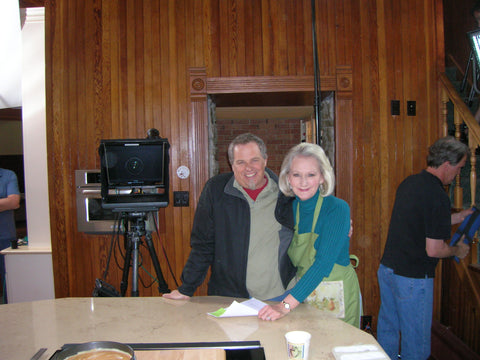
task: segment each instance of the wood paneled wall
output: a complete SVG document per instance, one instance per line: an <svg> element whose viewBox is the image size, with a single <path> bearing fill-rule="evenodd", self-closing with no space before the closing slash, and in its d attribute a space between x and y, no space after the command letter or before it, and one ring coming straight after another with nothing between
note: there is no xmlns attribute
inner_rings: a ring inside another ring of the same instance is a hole
<svg viewBox="0 0 480 360"><path fill-rule="evenodd" d="M469 42L466 35L468 31L476 30L478 26L471 12L476 2L475 0L466 0L462 1L448 0L442 0L444 9L444 26L445 40L446 66L457 66L459 70L458 76L460 81L467 66L471 49ZM471 75L468 80L471 82ZM472 67L470 63L470 72Z"/></svg>
<svg viewBox="0 0 480 360"><path fill-rule="evenodd" d="M197 197L202 184L192 184L191 179L181 180L174 174L178 166L187 165L194 172L207 161L207 154L197 154L198 141L205 141L190 120L189 68L205 68L208 77L258 76L313 76L313 62L310 0L46 0L47 121L52 238L56 296L89 296L92 292L95 278L102 277L111 240L108 236L85 235L76 230L74 169L99 168L98 145L102 138L144 138L148 128L155 127L171 142L171 191L184 190ZM316 0L316 18L320 75L334 77L338 65L352 68L352 105L336 111L351 111L353 137L341 136L337 139L346 151L340 154L343 165L353 174L353 181L345 180L342 173L337 173L339 188L345 188L352 211L354 230L351 249L360 259L359 274L366 314L377 315L379 302L376 272L383 249L396 187L404 177L423 168L427 148L440 134L437 74L444 66L442 3L434 0ZM189 236L196 200L187 208L169 206L159 211L160 238L178 280L189 252ZM154 240L165 277L171 288L176 288L156 235ZM107 281L118 287L122 273L112 262ZM390 115L390 100L401 100L400 116ZM406 100L416 101L417 116L406 116ZM140 287L141 296L158 295L156 289ZM153 273L148 256L144 256L144 266ZM205 156L205 162L199 165L194 159ZM206 294L204 285L197 293Z"/></svg>

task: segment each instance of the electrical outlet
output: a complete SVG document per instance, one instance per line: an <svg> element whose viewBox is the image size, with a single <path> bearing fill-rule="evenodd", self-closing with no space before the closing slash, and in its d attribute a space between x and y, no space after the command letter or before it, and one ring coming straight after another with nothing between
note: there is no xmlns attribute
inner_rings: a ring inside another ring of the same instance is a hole
<svg viewBox="0 0 480 360"><path fill-rule="evenodd" d="M407 101L407 116L416 116L416 101Z"/></svg>
<svg viewBox="0 0 480 360"><path fill-rule="evenodd" d="M174 206L177 207L188 207L189 205L189 192L187 191L174 191Z"/></svg>
<svg viewBox="0 0 480 360"><path fill-rule="evenodd" d="M391 100L391 115L400 115L400 101L398 100Z"/></svg>

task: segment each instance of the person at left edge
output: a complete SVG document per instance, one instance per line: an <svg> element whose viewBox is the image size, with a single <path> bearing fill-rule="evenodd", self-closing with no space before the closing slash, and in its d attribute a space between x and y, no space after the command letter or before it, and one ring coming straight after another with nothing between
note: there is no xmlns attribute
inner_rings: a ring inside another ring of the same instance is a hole
<svg viewBox="0 0 480 360"><path fill-rule="evenodd" d="M279 193L277 176L267 167L267 151L265 143L256 135L246 133L238 136L229 144L228 156L233 172L217 175L208 180L201 194L195 215L191 236L191 252L182 272L182 284L178 289L162 296L171 299L188 299L203 282L211 266L211 274L208 284L208 295L212 295L245 298L254 297L261 300L266 300L283 294L294 277L295 270L287 254L292 235L292 230L282 226L275 217L275 208Z"/></svg>
<svg viewBox="0 0 480 360"><path fill-rule="evenodd" d="M0 250L10 247L11 241L16 239L16 229L14 215L14 210L20 207L20 195L17 178L16 174L11 170L0 168ZM5 269L4 256L0 255L0 266L2 285L3 286L5 282ZM5 293L3 298L6 298Z"/></svg>

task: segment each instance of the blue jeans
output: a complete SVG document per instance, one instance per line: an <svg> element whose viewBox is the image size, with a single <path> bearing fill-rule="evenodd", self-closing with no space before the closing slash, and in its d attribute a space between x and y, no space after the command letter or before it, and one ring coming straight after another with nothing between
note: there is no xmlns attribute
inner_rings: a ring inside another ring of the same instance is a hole
<svg viewBox="0 0 480 360"><path fill-rule="evenodd" d="M5 263L5 258L4 260L5 255L0 255L0 279L1 283L0 286L2 286L3 292L3 303L7 303L6 281L5 272L6 274ZM0 239L0 250L3 250L9 247L10 247L10 240L8 239Z"/></svg>
<svg viewBox="0 0 480 360"><path fill-rule="evenodd" d="M391 359L397 359L399 353L403 360L425 360L429 357L431 349L431 332L433 305L433 294L434 278L411 278L395 275L392 269L381 265L377 273L379 282L381 302L377 326L377 340Z"/></svg>

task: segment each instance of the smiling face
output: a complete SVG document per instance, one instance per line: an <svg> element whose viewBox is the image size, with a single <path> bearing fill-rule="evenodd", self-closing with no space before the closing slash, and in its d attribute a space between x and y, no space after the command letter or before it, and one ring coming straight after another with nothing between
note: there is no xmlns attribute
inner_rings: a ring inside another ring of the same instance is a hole
<svg viewBox="0 0 480 360"><path fill-rule="evenodd" d="M232 169L234 173L234 177L241 186L253 190L260 188L266 183L265 172L265 168L268 160L262 157L259 147L254 141L246 144L239 144L234 147L233 152L233 158Z"/></svg>
<svg viewBox="0 0 480 360"><path fill-rule="evenodd" d="M306 200L314 196L318 190L320 185L325 181L320 169L318 162L314 157L297 156L292 160L288 176L288 180L293 192L300 200Z"/></svg>

